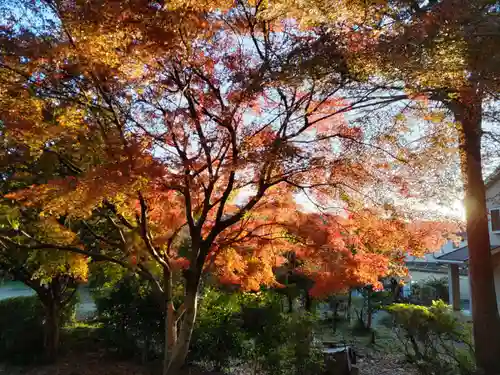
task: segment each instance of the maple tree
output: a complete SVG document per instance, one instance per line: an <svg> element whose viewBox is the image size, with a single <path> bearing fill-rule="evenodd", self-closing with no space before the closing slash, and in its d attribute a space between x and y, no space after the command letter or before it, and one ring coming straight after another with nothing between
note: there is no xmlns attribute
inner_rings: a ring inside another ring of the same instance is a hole
<svg viewBox="0 0 500 375"><path fill-rule="evenodd" d="M60 329L62 325L62 317L71 305L76 294L78 285L85 282L87 277L87 261L85 257L67 252L48 251L44 248L37 250L28 249L32 245L37 245L38 241L42 239L58 246L64 246L64 241L58 244L58 235L57 231L61 229L59 224L44 222L39 222L31 227L37 226L36 230L43 228L45 236L38 236L37 241L28 241L25 237L11 231L8 223L1 222L0 227L0 232L3 236L0 240L0 270L11 279L22 282L34 291L42 304L45 313L44 328L44 344L45 358L50 361L55 361L59 350L60 336ZM0 210L3 219L15 220L10 209L8 214L1 205Z"/></svg>
<svg viewBox="0 0 500 375"><path fill-rule="evenodd" d="M0 199L0 270L11 279L20 281L35 291L45 310L44 345L46 359L52 361L56 359L59 346L59 334L62 323L62 316L72 302L79 284L87 280L87 259L82 255L59 251L49 251L39 245L42 241L51 245L53 249L72 243L77 236L52 217L39 217L35 210L25 208L7 199ZM1 129L3 140L0 152L0 191L4 194L28 186L33 182L43 182L48 175L52 176L58 172L57 165L48 153L39 158L30 157L28 148L14 142L5 133L5 129Z"/></svg>
<svg viewBox="0 0 500 375"><path fill-rule="evenodd" d="M496 120L495 110L498 91L498 46L498 3L494 1L463 1L459 0L429 1L408 0L394 1L353 2L337 1L333 7L330 1L313 0L308 2L278 1L270 5L269 13L283 17L294 17L308 27L318 27L324 30L323 40L343 38L347 44L342 54L351 76L369 85L384 89L388 94L406 92L407 98L416 101L425 118L433 121L436 127L447 128L446 116L451 115L456 123L451 126L455 131L455 140L441 141L450 145L458 144L466 208L468 241L470 252L469 260L477 362L484 370L494 373L500 370L497 354L500 349L500 339L491 340L491 329L500 330L491 261L485 191L482 173L482 147L485 141L495 142L490 148L497 148L498 135L495 128L484 124L485 120ZM338 60L338 51L333 52L327 47L319 50L323 62Z"/></svg>
<svg viewBox="0 0 500 375"><path fill-rule="evenodd" d="M123 4L117 1L68 2L64 1L29 2L29 11L37 16L36 24L28 28L12 14L13 24L0 30L2 41L0 68L0 118L10 136L35 154L41 150L60 156L73 172L8 194L7 198L42 213L44 220L63 220L66 227L96 240L83 246L80 239L68 232L67 243L56 248L113 262L136 272L151 281L167 312L164 373L177 370L185 361L197 313L198 293L203 273L211 272L223 283L235 284L245 290L258 289L262 284L277 285L274 269L281 264L285 251L295 251L303 261L302 272L316 282L311 294L322 294L364 283L377 284L380 276L401 269L404 252L422 253L433 237L438 242L445 230L435 225L409 224L385 198L406 196L407 187L402 177L396 178L413 152L386 141L393 127L361 128L350 125L342 114L377 103L376 99L345 91L355 85L340 69L328 72L305 69L302 60L317 36L301 32L293 23L271 23L259 17L267 9L262 1L254 4L238 3L222 11L213 12L213 4L163 4L137 0ZM296 195L306 196L319 209L337 202L339 214L325 217L302 214ZM173 306L173 283L181 277L185 294L181 306ZM38 237L36 247L50 248L49 243ZM381 97L380 103L396 101ZM83 223L77 230L72 221Z"/></svg>

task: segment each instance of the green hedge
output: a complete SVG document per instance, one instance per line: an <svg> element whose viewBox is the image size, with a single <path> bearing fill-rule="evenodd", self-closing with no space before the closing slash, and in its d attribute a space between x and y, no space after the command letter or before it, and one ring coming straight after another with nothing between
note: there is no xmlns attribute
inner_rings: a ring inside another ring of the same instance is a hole
<svg viewBox="0 0 500 375"><path fill-rule="evenodd" d="M0 301L0 359L6 361L17 363L21 363L30 362L41 358L43 354L43 342L44 332L43 328L44 312L43 308L38 299L30 296L31 297L19 297L11 298Z"/></svg>
<svg viewBox="0 0 500 375"><path fill-rule="evenodd" d="M101 333L109 349L124 357L140 356L145 360L160 357L163 349L164 335L164 315L153 296L151 289L148 284L135 277L125 277L114 285L112 290L92 290L97 310L97 320L103 324Z"/></svg>
<svg viewBox="0 0 500 375"><path fill-rule="evenodd" d="M387 308L393 319L394 330L401 343L407 360L416 367L420 375L471 375L476 373L472 340L471 327L460 321L450 307L444 301L433 301L430 307L407 304L395 304Z"/></svg>
<svg viewBox="0 0 500 375"><path fill-rule="evenodd" d="M43 307L37 296L27 296L25 297L17 297L0 300L0 361L4 361L16 364L21 364L39 361L44 358L44 325L45 315ZM74 317L75 313L76 299L63 312L61 318L61 324L64 325L70 322Z"/></svg>

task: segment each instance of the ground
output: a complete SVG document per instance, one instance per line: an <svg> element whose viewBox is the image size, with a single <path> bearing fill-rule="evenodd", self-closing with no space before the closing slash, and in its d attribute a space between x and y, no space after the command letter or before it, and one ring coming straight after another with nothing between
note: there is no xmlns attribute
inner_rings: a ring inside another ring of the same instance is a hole
<svg viewBox="0 0 500 375"><path fill-rule="evenodd" d="M360 375L416 375L417 373L406 361L400 349L399 343L393 331L380 323L379 325L375 319L375 344L372 343L373 337L370 332L355 332L351 328L341 324L335 333L326 329L324 331L324 340L329 341L344 343L354 348L357 355L357 361L356 365L359 369Z"/></svg>
<svg viewBox="0 0 500 375"><path fill-rule="evenodd" d="M104 357L99 353L74 353L70 355L63 356L57 363L52 365L23 367L7 366L0 365L0 375L93 375L148 375L152 372L143 366L130 362L117 360Z"/></svg>

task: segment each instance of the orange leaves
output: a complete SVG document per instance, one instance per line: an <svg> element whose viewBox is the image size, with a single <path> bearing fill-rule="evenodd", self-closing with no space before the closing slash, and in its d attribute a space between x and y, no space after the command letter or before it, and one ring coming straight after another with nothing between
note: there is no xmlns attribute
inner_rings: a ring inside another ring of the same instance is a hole
<svg viewBox="0 0 500 375"><path fill-rule="evenodd" d="M273 285L276 283L273 268L276 262L273 262L274 256L270 251L261 251L258 255L248 248L242 252L234 248L227 248L217 253L215 262L217 269L216 274L221 283L238 285L244 290L251 290L255 291L259 289L261 285Z"/></svg>
<svg viewBox="0 0 500 375"><path fill-rule="evenodd" d="M370 284L379 285L379 279L390 273L401 273L404 268L405 255L412 254L421 254L430 251L444 242L448 237L453 226L442 223L425 223L411 224L398 219L385 219L373 211L364 210L357 212L353 212L347 217L311 214L307 215L301 215L301 219L295 224L289 227L290 232L302 240L293 247L299 258L305 263L299 269L316 283L310 294L320 296L351 287Z"/></svg>
<svg viewBox="0 0 500 375"><path fill-rule="evenodd" d="M253 291L262 284L276 285L274 270L284 263L283 253L293 250L303 263L299 270L317 282L313 293L323 294L352 285L373 283L402 262L401 254L422 252L424 247L435 242L426 240L433 232L424 228L409 229L407 223L390 218L384 210L362 210L386 202L375 195L384 195L379 186L409 190L407 179L395 170L391 151L397 148L399 139L390 128L370 129L353 124L345 114L352 104L338 95L345 92L344 78L320 70L312 72L302 63L314 54L315 29L304 33L288 22L272 29L244 4L178 1L156 8L145 0L118 1L106 0L66 8L61 21L72 37L55 35L52 43L30 60L30 75L12 81L1 79L0 115L8 130L38 148L49 147L72 160L77 168L65 167L63 171L9 196L40 208L47 217L62 215L80 218L98 214L110 203L122 221L115 223L126 232L121 257L136 265L171 267L177 271L199 267L223 280ZM297 203L299 195L313 201L313 212L333 212L321 218L318 214L305 215ZM362 52L367 42L347 27L353 36L346 43L351 44L354 56ZM363 4L339 1L339 7L353 17ZM212 6L232 12L210 12Z"/></svg>
<svg viewBox="0 0 500 375"><path fill-rule="evenodd" d="M253 150L268 146L272 144L276 138L276 133L271 129L265 129L252 136L247 138L245 142L248 148Z"/></svg>
<svg viewBox="0 0 500 375"><path fill-rule="evenodd" d="M214 252L216 272L221 282L235 284L245 289L256 290L260 284L275 285L276 281L274 271L275 267L283 264L283 254L288 251L294 252L302 263L297 269L315 282L310 294L322 296L351 287L369 284L379 286L379 279L390 274L403 274L405 255L430 251L448 237L451 225L436 223L425 223L411 224L399 219L384 219L381 214L373 210L364 210L353 212L347 217L330 215L308 214L297 212L281 215L287 210L278 206L266 216L265 206L257 210L262 216L255 213L247 220L244 235L238 237L234 235L235 228L220 239L220 243L223 247ZM224 242L223 238L233 238L233 243Z"/></svg>

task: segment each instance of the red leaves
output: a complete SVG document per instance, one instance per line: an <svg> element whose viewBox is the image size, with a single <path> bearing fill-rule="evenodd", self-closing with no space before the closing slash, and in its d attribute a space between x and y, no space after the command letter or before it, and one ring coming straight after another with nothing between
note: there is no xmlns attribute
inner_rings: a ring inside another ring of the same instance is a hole
<svg viewBox="0 0 500 375"><path fill-rule="evenodd" d="M183 270L188 269L190 265L190 261L186 258L184 257L180 257L175 259L170 260L170 264L173 270Z"/></svg>
<svg viewBox="0 0 500 375"><path fill-rule="evenodd" d="M196 13L196 5L181 15L173 10L152 10L143 0L136 0L123 7L116 2L107 10L108 0L95 7L68 9L66 18L78 49L68 46L67 39L56 40L32 63L33 75L40 78L40 93L19 98L17 94L27 92L26 85L6 81L6 99L2 98L0 116L7 125L41 149L49 143L64 146L70 156L78 146L84 149L75 159L81 170L75 180L58 179L11 196L42 206L48 214L90 217L106 201L113 204L118 214L133 224L125 226L128 246L137 251L130 262L152 262L178 271L191 267L203 267L206 272L215 272L220 279L252 291L263 284L276 285L275 268L284 265L284 252L294 251L303 263L299 270L317 282L312 292L318 295L365 283L375 284L394 264L402 264L401 251L422 252L433 232L420 227L411 232L406 222L387 218L387 212L362 209L375 204L370 194L380 185L396 185L404 196L410 191L405 179L388 167L391 158L368 143L373 139L392 139L391 147L397 147L397 140L390 131L374 134L350 123L344 115L352 105L337 94L344 91L343 83L311 72L294 59L302 60L303 49L314 42L314 29L305 35L290 24L283 29L271 28L238 5L228 15L222 12ZM322 208L336 207L336 215L303 214L296 201L299 192ZM66 120L52 127L50 116L42 116L43 108L66 109ZM200 248L184 249L186 242L212 249L207 261L199 263ZM362 51L369 42L351 33L352 51ZM41 89L49 93L57 92L57 103ZM143 206L137 201L139 191L144 198ZM78 61L74 69L61 69Z"/></svg>

